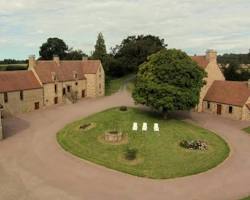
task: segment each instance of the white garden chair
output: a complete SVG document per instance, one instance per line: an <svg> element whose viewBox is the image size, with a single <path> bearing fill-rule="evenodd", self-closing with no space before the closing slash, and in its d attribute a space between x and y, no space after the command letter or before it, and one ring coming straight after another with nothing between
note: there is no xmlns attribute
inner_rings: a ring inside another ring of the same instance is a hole
<svg viewBox="0 0 250 200"><path fill-rule="evenodd" d="M147 131L147 123L144 122L142 126L142 131Z"/></svg>
<svg viewBox="0 0 250 200"><path fill-rule="evenodd" d="M134 122L132 128L133 131L138 131L138 126L137 122Z"/></svg>
<svg viewBox="0 0 250 200"><path fill-rule="evenodd" d="M154 123L154 132L159 132L160 131L159 126L159 124L158 123Z"/></svg>

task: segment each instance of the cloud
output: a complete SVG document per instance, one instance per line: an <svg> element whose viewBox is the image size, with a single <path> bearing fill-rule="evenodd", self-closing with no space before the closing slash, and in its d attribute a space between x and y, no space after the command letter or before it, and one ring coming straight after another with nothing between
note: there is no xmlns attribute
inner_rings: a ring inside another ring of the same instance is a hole
<svg viewBox="0 0 250 200"><path fill-rule="evenodd" d="M46 0L38 0L34 1L24 0L0 0L0 50L0 59L8 57L21 58L25 58L30 54L38 53L39 46L49 37L59 37L65 40L68 45L73 47L83 49L86 53L92 52L98 31L103 33L109 48L121 42L121 40L129 35L140 34L153 34L164 38L171 48L183 49L189 53L204 53L207 48L216 48L220 53L229 52L248 52L250 41L250 13L248 9L250 6L250 2L245 0L205 0L201 1L195 0L160 0L156 1L148 0L61 0L52 1Z"/></svg>

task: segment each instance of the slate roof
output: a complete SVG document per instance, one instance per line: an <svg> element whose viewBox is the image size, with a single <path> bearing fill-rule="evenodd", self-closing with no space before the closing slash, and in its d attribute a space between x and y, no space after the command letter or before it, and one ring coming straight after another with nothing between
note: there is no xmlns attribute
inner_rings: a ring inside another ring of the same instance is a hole
<svg viewBox="0 0 250 200"><path fill-rule="evenodd" d="M32 71L2 71L4 72L0 72L0 92L9 92L25 90L37 89L42 88L42 87Z"/></svg>

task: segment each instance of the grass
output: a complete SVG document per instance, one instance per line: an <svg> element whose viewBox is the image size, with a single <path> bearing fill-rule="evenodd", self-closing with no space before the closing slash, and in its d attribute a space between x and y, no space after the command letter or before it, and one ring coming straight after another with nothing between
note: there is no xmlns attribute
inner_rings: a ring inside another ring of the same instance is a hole
<svg viewBox="0 0 250 200"><path fill-rule="evenodd" d="M0 64L0 71L6 71L21 70L26 70L27 68L27 64Z"/></svg>
<svg viewBox="0 0 250 200"><path fill-rule="evenodd" d="M127 75L123 77L114 79L111 79L109 83L106 87L106 95L108 96L113 94L114 93L118 92L120 88L122 88L125 84L129 84L131 82L126 80L128 80L135 75L129 74L131 75Z"/></svg>
<svg viewBox="0 0 250 200"><path fill-rule="evenodd" d="M206 171L216 166L228 157L230 151L228 145L217 135L209 131L185 122L174 119L163 120L156 114L132 108L125 112L121 112L118 107L91 116L85 119L80 120L68 125L58 133L57 137L58 141L64 149L79 157L104 166L123 172L142 177L147 177L157 179L162 179L186 176ZM97 139L107 130L118 130L127 134L128 140L128 144L116 145L102 143ZM198 139L205 140L209 145L207 151L193 151L182 148L179 144L182 140L191 140ZM123 156L125 148L136 148L138 151L138 158L140 161L136 165L124 162ZM131 131L131 127L134 120L141 126L143 122L147 122L149 130L143 133L140 131L136 133ZM96 127L90 130L83 132L78 128L82 125L88 123L95 123ZM152 131L154 122L158 122L160 127L160 135Z"/></svg>
<svg viewBox="0 0 250 200"><path fill-rule="evenodd" d="M244 128L243 131L244 131L249 134L250 134L250 127L246 127L248 128Z"/></svg>
<svg viewBox="0 0 250 200"><path fill-rule="evenodd" d="M250 197L245 197L247 198L240 199L243 200L250 200Z"/></svg>

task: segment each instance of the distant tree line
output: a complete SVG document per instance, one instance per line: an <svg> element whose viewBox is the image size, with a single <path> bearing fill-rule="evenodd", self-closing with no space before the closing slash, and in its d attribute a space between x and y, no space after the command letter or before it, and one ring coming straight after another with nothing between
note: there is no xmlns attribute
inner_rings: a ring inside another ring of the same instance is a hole
<svg viewBox="0 0 250 200"><path fill-rule="evenodd" d="M250 64L250 50L248 54L231 54L233 53L229 54L219 55L218 58L218 62L222 64L228 64L233 62L235 63L246 64Z"/></svg>
<svg viewBox="0 0 250 200"><path fill-rule="evenodd" d="M2 65L7 64L5 65L12 64L26 64L27 62L27 60L23 60L9 59L3 59L5 60L0 60L0 64Z"/></svg>

